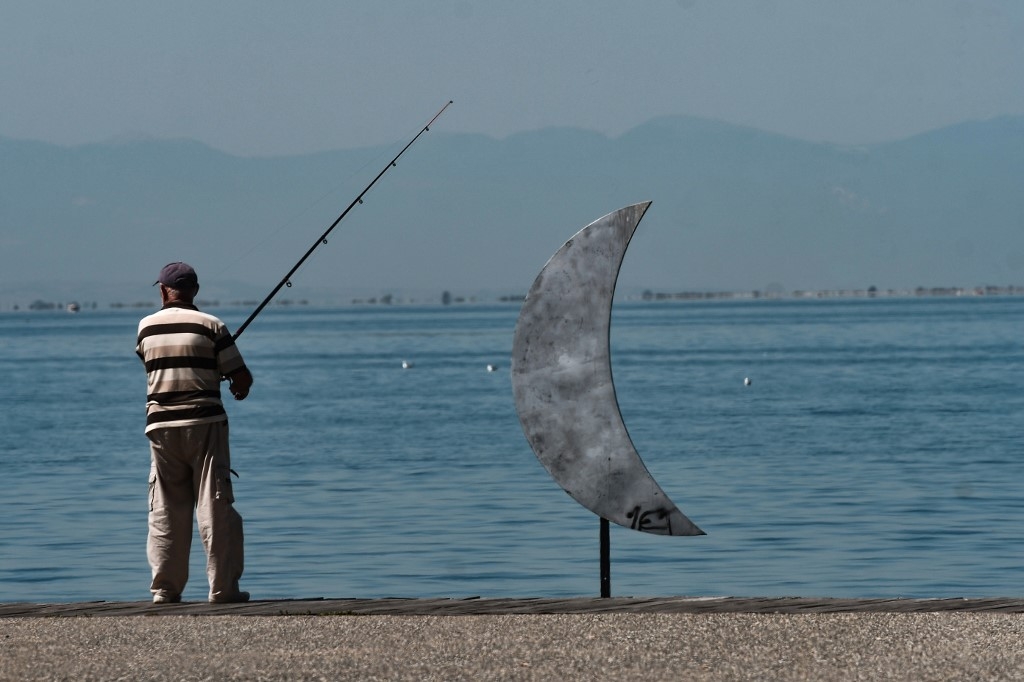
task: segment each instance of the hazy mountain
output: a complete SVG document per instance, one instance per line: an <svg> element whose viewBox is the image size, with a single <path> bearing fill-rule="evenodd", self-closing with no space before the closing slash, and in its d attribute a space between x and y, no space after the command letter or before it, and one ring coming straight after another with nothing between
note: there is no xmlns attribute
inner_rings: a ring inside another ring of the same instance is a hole
<svg viewBox="0 0 1024 682"><path fill-rule="evenodd" d="M698 118L672 117L655 119L614 139L577 129L548 129L501 138L444 133L440 124L411 147L296 276L282 297L345 300L354 295L440 296L441 291L523 294L549 256L578 229L608 212L642 200L655 202L637 232L621 273L620 289L719 290L852 288L1024 284L1024 116L966 123L890 143L853 148L813 143ZM164 262L186 259L198 268L206 297L262 297L404 144L279 158L236 158L189 140L136 140L70 147L0 138L0 303L44 297L131 301L154 296L148 286Z"/></svg>

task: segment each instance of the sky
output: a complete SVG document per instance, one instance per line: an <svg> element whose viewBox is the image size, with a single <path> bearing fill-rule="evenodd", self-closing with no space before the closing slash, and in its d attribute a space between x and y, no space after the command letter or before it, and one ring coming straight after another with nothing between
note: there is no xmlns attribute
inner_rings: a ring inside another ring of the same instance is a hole
<svg viewBox="0 0 1024 682"><path fill-rule="evenodd" d="M892 140L963 121L1024 114L1024 3L1014 0L586 0L491 2L460 0L301 1L291 2L100 0L13 0L5 3L0 28L0 136L73 145L139 137L196 139L222 151L245 156L287 155L396 142L414 133L450 99L456 102L437 124L452 133L479 133L497 137L553 126L581 127L614 137L657 116L682 114L707 117L818 142L862 144Z"/></svg>

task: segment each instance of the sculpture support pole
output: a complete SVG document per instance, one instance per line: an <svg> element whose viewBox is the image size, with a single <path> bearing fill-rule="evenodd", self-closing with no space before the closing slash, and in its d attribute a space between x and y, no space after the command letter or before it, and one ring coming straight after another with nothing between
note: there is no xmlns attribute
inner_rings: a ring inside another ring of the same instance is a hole
<svg viewBox="0 0 1024 682"><path fill-rule="evenodd" d="M610 524L608 520L602 517L600 520L600 586L602 598L609 598L611 595L610 551Z"/></svg>

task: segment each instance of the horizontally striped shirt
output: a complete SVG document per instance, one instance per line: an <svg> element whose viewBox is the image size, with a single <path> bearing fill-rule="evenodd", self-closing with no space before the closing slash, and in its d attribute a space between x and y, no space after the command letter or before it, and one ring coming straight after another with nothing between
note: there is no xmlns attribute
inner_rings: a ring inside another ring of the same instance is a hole
<svg viewBox="0 0 1024 682"><path fill-rule="evenodd" d="M220 380L246 366L228 330L220 320L187 304L173 302L139 322L136 352L144 363L147 374L147 410L146 433L156 429L222 421L227 419L220 393Z"/></svg>

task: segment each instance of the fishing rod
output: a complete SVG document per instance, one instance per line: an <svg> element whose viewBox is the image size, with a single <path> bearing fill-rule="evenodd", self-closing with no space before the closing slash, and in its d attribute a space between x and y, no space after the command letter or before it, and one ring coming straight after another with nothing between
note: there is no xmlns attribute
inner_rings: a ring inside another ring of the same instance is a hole
<svg viewBox="0 0 1024 682"><path fill-rule="evenodd" d="M234 333L233 337L235 341L255 318L284 286L291 286L291 277L320 245L327 243L327 237L357 204L362 204L364 196L390 168L396 166L398 160L413 143L425 132L429 131L430 127L454 101L450 100L441 109L401 150L377 175L313 244Z"/></svg>

